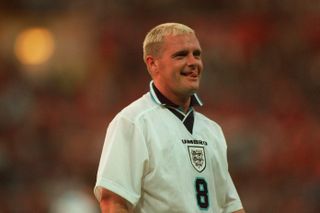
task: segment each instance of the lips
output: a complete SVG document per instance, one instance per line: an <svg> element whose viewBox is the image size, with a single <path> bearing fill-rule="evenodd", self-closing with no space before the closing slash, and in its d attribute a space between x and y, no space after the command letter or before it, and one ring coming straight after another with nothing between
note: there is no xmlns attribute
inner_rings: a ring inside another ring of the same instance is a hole
<svg viewBox="0 0 320 213"><path fill-rule="evenodd" d="M199 74L198 71L194 70L189 71L185 70L184 70L180 72L181 75L190 77L194 78L198 77Z"/></svg>

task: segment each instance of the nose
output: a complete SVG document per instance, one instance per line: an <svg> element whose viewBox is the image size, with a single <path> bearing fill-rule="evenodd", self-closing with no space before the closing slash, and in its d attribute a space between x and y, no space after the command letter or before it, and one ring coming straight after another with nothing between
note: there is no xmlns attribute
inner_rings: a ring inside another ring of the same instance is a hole
<svg viewBox="0 0 320 213"><path fill-rule="evenodd" d="M201 62L201 60L193 55L192 54L188 56L187 59L187 66L189 66L191 68L196 68Z"/></svg>

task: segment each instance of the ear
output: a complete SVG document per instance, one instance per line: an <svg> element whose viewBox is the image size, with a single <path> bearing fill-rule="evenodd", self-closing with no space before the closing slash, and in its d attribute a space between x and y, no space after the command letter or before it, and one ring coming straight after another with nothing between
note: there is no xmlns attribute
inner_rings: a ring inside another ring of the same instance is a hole
<svg viewBox="0 0 320 213"><path fill-rule="evenodd" d="M149 54L146 58L145 62L147 66L148 71L152 78L158 73L158 62L156 58L150 55Z"/></svg>

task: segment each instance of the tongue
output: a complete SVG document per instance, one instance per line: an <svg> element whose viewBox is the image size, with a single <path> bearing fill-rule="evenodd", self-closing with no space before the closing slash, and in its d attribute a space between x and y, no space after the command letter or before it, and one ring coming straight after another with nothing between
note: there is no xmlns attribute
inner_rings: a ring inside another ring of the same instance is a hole
<svg viewBox="0 0 320 213"><path fill-rule="evenodd" d="M182 70L181 75L186 76L196 76L196 73L192 71L183 71Z"/></svg>

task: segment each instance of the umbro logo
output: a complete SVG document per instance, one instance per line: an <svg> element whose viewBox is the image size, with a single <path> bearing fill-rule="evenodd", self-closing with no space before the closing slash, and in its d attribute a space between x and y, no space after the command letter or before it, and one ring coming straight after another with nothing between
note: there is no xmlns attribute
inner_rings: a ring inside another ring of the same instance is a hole
<svg viewBox="0 0 320 213"><path fill-rule="evenodd" d="M188 144L201 145L205 145L205 147L208 143L207 142L202 140L198 140L192 139L193 140L187 139L183 139L181 140L183 144Z"/></svg>

